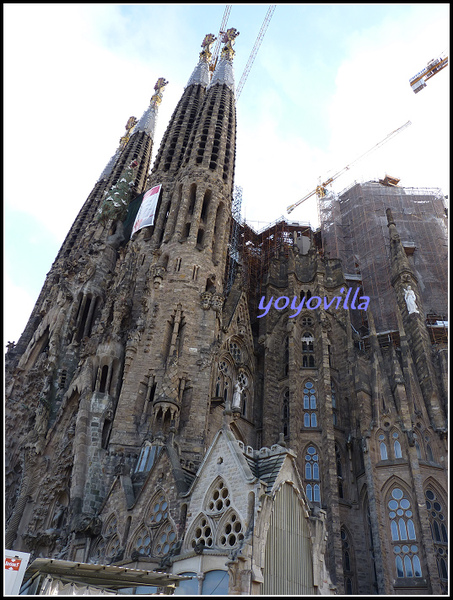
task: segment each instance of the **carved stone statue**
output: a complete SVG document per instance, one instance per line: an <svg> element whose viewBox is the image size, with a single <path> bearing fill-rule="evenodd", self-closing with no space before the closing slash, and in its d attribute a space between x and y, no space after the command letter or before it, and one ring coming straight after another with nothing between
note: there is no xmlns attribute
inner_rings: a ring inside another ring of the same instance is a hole
<svg viewBox="0 0 453 600"><path fill-rule="evenodd" d="M412 290L410 284L404 291L405 299L407 307L409 314L415 313L419 313L419 310L417 309L416 298L414 291Z"/></svg>
<svg viewBox="0 0 453 600"><path fill-rule="evenodd" d="M234 386L234 390L232 402L232 408L235 409L240 409L241 403L242 388L238 380L235 384Z"/></svg>

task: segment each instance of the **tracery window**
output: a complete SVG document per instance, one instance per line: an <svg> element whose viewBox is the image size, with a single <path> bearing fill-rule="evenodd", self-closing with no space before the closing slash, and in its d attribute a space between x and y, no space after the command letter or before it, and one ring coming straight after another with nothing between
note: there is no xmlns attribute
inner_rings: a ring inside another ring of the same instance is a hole
<svg viewBox="0 0 453 600"><path fill-rule="evenodd" d="M340 533L342 543L343 565L344 584L345 592L346 595L352 595L354 592L354 573L353 556L353 552L348 533L343 526Z"/></svg>
<svg viewBox="0 0 453 600"><path fill-rule="evenodd" d="M311 368L315 367L314 348L314 338L312 332L305 332L302 337L302 367L307 368Z"/></svg>
<svg viewBox="0 0 453 600"><path fill-rule="evenodd" d="M241 362L242 354L241 350L237 343L233 341L234 342L230 342L229 346L229 350L234 359L237 363Z"/></svg>
<svg viewBox="0 0 453 600"><path fill-rule="evenodd" d="M397 432L393 432L392 436L393 440L393 444L394 456L395 459L402 458L402 454L401 445L399 441L399 436Z"/></svg>
<svg viewBox="0 0 453 600"><path fill-rule="evenodd" d="M237 546L244 538L245 533L244 526L238 514L231 505L231 500L230 491L225 481L219 477L208 491L203 504L204 510L197 518L191 528L191 534L188 536L190 548L213 547L215 543L218 547L230 549Z"/></svg>
<svg viewBox="0 0 453 600"><path fill-rule="evenodd" d="M447 592L448 574L448 539L446 519L446 513L444 509L443 502L433 490L430 488L425 491L426 503L432 538L434 543L437 565L442 586Z"/></svg>
<svg viewBox="0 0 453 600"><path fill-rule="evenodd" d="M386 437L384 433L380 433L378 437L379 446L380 458L382 460L387 460L388 458L388 452L387 448Z"/></svg>
<svg viewBox="0 0 453 600"><path fill-rule="evenodd" d="M419 548L416 542L416 534L411 507L411 502L400 488L394 488L388 503L388 515L390 523L391 538L395 560L396 574L397 578L408 577L422 577L421 566L419 556Z"/></svg>
<svg viewBox="0 0 453 600"><path fill-rule="evenodd" d="M313 319L311 317L305 316L301 318L301 323L303 327L312 327L313 323ZM302 300L302 297L301 298Z"/></svg>
<svg viewBox="0 0 453 600"><path fill-rule="evenodd" d="M163 492L158 492L151 501L148 513L142 525L135 534L130 548L130 552L138 552L140 555L162 557L169 553L175 547L177 540L176 529L169 515L168 506L168 502Z"/></svg>
<svg viewBox="0 0 453 600"><path fill-rule="evenodd" d="M306 492L307 497L310 502L320 502L320 480L319 457L317 450L314 446L310 445L306 450L305 461L305 470Z"/></svg>
<svg viewBox="0 0 453 600"><path fill-rule="evenodd" d="M285 390L283 397L282 414L282 425L283 433L285 437L289 436L289 390Z"/></svg>
<svg viewBox="0 0 453 600"><path fill-rule="evenodd" d="M226 360L220 360L218 367L218 371L215 388L215 398L222 398L226 402L229 396L231 377L231 371L230 366Z"/></svg>
<svg viewBox="0 0 453 600"><path fill-rule="evenodd" d="M304 422L304 428L315 428L318 426L317 407L317 400L316 391L314 385L311 381L306 381L304 386L303 393Z"/></svg>

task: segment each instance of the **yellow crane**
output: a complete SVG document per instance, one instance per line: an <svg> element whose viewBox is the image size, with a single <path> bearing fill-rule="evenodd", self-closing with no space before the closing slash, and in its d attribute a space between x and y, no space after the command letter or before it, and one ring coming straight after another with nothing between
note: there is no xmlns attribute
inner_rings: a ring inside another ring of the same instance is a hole
<svg viewBox="0 0 453 600"><path fill-rule="evenodd" d="M322 198L328 193L326 187L347 171L351 169L351 167L366 156L380 147L398 134L410 125L411 125L411 121L407 121L406 123L397 129L391 132L382 140L343 168L331 177L319 185L312 191L301 199L287 207L287 212L290 213L298 206L308 199L316 194L318 198Z"/></svg>
<svg viewBox="0 0 453 600"><path fill-rule="evenodd" d="M415 94L417 93L426 87L426 81L443 69L448 65L448 57L443 54L435 59L433 59L419 72L409 80L410 85Z"/></svg>

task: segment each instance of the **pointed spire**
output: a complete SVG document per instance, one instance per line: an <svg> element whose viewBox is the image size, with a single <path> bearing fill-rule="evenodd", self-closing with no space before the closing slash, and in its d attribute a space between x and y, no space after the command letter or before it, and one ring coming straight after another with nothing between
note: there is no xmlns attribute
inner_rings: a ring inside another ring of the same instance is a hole
<svg viewBox="0 0 453 600"><path fill-rule="evenodd" d="M163 78L159 78L154 87L155 93L151 98L149 107L145 111L133 130L132 129L131 135L142 130L152 138L154 138L154 134L156 123L158 109L162 101L162 95L165 87L169 83Z"/></svg>
<svg viewBox="0 0 453 600"><path fill-rule="evenodd" d="M204 39L201 45L203 49L199 56L199 61L189 79L186 87L187 87L193 84L197 84L206 87L209 85L210 79L210 72L209 67L212 56L211 47L217 38L212 34L207 34Z"/></svg>
<svg viewBox="0 0 453 600"><path fill-rule="evenodd" d="M226 84L229 89L234 93L235 89L235 85L233 64L233 60L235 53L233 49L233 44L239 33L235 28L231 28L222 34L222 42L225 44L222 50L220 59L213 76L210 85L210 87L217 84Z"/></svg>
<svg viewBox="0 0 453 600"><path fill-rule="evenodd" d="M143 114L139 122L133 115L129 118L126 124L126 134L120 138L119 145L115 153L110 159L97 181L105 180L111 174L120 155L134 133L141 131L147 133L153 140L157 117L158 108L162 101L162 94L165 87L168 83L164 78L159 78L154 87L155 93L151 98L150 104Z"/></svg>

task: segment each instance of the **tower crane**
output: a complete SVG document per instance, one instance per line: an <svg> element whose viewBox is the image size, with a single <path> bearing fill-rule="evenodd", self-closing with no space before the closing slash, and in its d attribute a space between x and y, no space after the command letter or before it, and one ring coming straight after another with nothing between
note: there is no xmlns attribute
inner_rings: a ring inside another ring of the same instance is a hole
<svg viewBox="0 0 453 600"><path fill-rule="evenodd" d="M316 194L318 198L322 198L326 196L327 192L326 186L330 184L347 171L356 163L372 152L380 147L398 134L410 125L411 125L411 121L407 121L406 123L397 129L391 132L383 139L371 148L343 168L331 177L319 185L311 192L295 203L287 207L287 212L290 213L299 205L311 197Z"/></svg>
<svg viewBox="0 0 453 600"><path fill-rule="evenodd" d="M272 17L276 7L276 5L271 5L268 10L255 43L248 60L236 90L236 103L241 93L256 56L265 34L270 21Z"/></svg>
<svg viewBox="0 0 453 600"><path fill-rule="evenodd" d="M226 26L231 10L232 5L226 5L222 20L217 38L216 44L213 51L210 66L210 71L214 71L218 58L220 48L221 38L221 34L226 31Z"/></svg>
<svg viewBox="0 0 453 600"><path fill-rule="evenodd" d="M276 5L271 5L268 10L245 67L236 90L236 103L243 88L256 56L265 34L276 7ZM218 58L222 36L222 35L226 30L226 26L231 10L232 5L226 5L219 31L219 34L212 55L210 66L210 70L214 72Z"/></svg>
<svg viewBox="0 0 453 600"><path fill-rule="evenodd" d="M423 89L426 85L426 81L432 77L437 73L448 65L448 57L442 54L437 58L432 60L419 72L409 80L410 85L415 94Z"/></svg>

